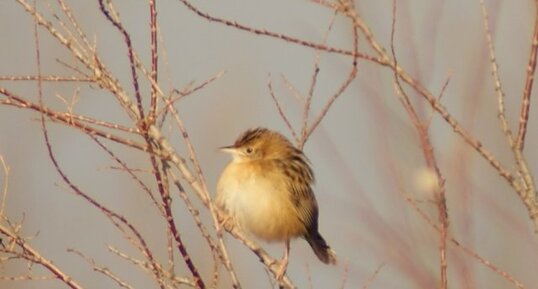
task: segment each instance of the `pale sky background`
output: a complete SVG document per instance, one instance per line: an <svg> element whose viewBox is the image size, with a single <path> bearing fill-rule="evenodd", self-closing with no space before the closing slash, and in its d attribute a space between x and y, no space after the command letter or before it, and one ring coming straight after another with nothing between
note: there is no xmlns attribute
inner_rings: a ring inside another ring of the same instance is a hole
<svg viewBox="0 0 538 289"><path fill-rule="evenodd" d="M308 288L309 273L315 288L339 288L345 275L348 288L361 288L380 265L384 266L369 288L435 288L439 280L438 236L403 199L394 180L397 176L434 220L437 214L428 194L421 194L415 180L425 166L413 127L395 95L391 70L360 60L357 80L336 102L304 148L318 179L315 189L320 208L320 230L339 256L340 264L333 268L320 264L304 240L293 241L288 276L301 288ZM250 127L265 126L290 135L272 101L266 84L271 73L276 94L299 131L302 108L282 80L282 75L304 94L308 90L316 53L311 49L230 28L198 17L176 0L157 1L161 41L160 83L166 91L201 82L224 70L224 77L177 103L211 189L229 158L216 150L233 142L239 133ZM88 288L116 288L110 280L93 271L79 256L65 251L74 247L115 271L138 288L156 288L148 276L106 250L108 244L134 254L121 235L101 214L67 189L49 160L36 113L0 105L0 152L11 169L6 215L17 221L25 213L23 235L37 235L30 243ZM459 0L447 1L399 0L395 44L399 63L436 95L450 76L450 82L441 101L507 168L513 168L511 154L500 130L479 1ZM538 283L538 242L524 208L507 185L487 163L465 145L440 117L434 114L431 125L432 139L446 182L451 235L531 288ZM73 129L49 123L53 147L60 164L74 182L87 193L125 215L144 232L159 258L166 258L164 226L146 195L123 173L108 169L116 164L85 135ZM256 1L222 0L191 2L205 12L248 25L321 43L332 14L330 10L306 1ZM507 104L508 118L516 129L535 12L534 1L487 1ZM0 1L0 75L35 75L35 55L31 17L14 1ZM125 87L129 87L130 77L124 43L98 9L98 1L67 1L90 39L97 42L97 51ZM458 249L449 246L449 282L453 288L508 288L512 285ZM113 1L139 55L149 67L149 14L146 1ZM80 85L80 99L74 112L131 126L130 120L111 96L94 87ZM349 73L351 59L323 53L312 112L314 116ZM227 239L243 288L269 288L267 276L254 255L231 237ZM389 48L392 0L357 1L357 8L381 43ZM176 197L174 210L188 249L206 277L211 271L210 259L181 200ZM40 40L44 74L69 75L69 71L55 60L73 63L73 58L41 28ZM78 84L46 84L43 90L48 105L62 111L66 107L55 95L71 98ZM351 49L349 21L339 15L329 38L329 45ZM532 107L525 153L532 170L537 170L537 115ZM149 169L148 158L139 152L110 143L111 147L134 168ZM36 101L36 83L0 81L0 86ZM13 282L0 281L0 288L58 288L57 281ZM0 275L19 275L25 264L0 263ZM186 152L175 129L168 135L180 153ZM262 243L276 258L282 254L283 245ZM51 17L47 2L56 10L56 1L38 1L42 12ZM430 107L420 100L422 116L430 115ZM360 48L366 52L366 40L361 35ZM177 272L187 274L182 262Z"/></svg>

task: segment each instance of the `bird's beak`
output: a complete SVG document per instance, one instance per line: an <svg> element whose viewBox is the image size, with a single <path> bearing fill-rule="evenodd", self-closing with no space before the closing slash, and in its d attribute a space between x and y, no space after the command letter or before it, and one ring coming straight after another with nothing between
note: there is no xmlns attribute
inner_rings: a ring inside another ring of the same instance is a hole
<svg viewBox="0 0 538 289"><path fill-rule="evenodd" d="M231 153L232 155L235 151L236 153L236 148L232 145L228 146L224 146L219 148L219 150L226 153Z"/></svg>

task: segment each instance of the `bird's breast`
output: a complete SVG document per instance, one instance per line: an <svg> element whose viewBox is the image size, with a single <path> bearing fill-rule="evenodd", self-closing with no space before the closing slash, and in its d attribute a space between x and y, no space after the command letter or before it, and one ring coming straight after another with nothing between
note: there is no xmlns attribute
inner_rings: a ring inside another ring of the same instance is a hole
<svg viewBox="0 0 538 289"><path fill-rule="evenodd" d="M252 165L230 163L224 170L218 182L216 200L217 204L231 215L240 227L249 231L258 237L270 241L284 240L305 234L304 226L298 217L296 209L291 201L287 185L278 171L266 169Z"/></svg>

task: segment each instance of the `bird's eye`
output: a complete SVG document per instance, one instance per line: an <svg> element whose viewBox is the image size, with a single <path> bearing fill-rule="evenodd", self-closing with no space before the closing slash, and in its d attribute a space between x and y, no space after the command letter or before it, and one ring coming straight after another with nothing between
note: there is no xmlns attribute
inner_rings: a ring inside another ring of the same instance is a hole
<svg viewBox="0 0 538 289"><path fill-rule="evenodd" d="M247 147L246 149L246 153L249 154L251 154L253 152L253 148L251 147Z"/></svg>

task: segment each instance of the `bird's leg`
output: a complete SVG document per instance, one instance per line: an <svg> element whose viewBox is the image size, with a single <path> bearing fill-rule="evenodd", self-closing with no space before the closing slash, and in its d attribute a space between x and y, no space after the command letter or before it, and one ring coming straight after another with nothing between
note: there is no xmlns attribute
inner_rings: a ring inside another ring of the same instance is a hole
<svg viewBox="0 0 538 289"><path fill-rule="evenodd" d="M232 216L227 213L222 213L218 215L217 219L219 223L219 229L217 232L218 235L222 235L222 231L223 227L226 231L230 232L234 225L234 220Z"/></svg>
<svg viewBox="0 0 538 289"><path fill-rule="evenodd" d="M281 263L276 275L276 279L279 281L282 280L282 279L286 272L288 263L289 261L290 241L291 240L286 240L285 243L285 248L283 257L280 263Z"/></svg>

